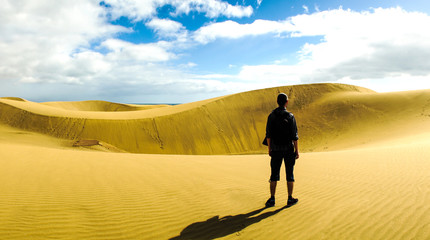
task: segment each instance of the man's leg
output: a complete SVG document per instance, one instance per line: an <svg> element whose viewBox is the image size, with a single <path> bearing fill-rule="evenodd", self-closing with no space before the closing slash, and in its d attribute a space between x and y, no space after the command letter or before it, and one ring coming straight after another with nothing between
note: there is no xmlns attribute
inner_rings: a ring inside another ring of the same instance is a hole
<svg viewBox="0 0 430 240"><path fill-rule="evenodd" d="M298 201L298 199L297 198L293 198L292 195L293 194L294 182L292 181L287 181L288 195L288 199L287 204L291 206L292 205L296 204Z"/></svg>
<svg viewBox="0 0 430 240"><path fill-rule="evenodd" d="M290 197L292 197L294 185L294 182L289 181L288 183L287 181L288 195Z"/></svg>
<svg viewBox="0 0 430 240"><path fill-rule="evenodd" d="M270 186L270 192L271 196L268 201L267 199L266 206L267 207L271 207L275 205L275 197L277 182L280 178L279 174L282 162L282 156L275 152L272 152L271 161L271 167Z"/></svg>
<svg viewBox="0 0 430 240"><path fill-rule="evenodd" d="M277 185L277 181L270 181L270 189L271 197L275 197L276 189Z"/></svg>
<svg viewBox="0 0 430 240"><path fill-rule="evenodd" d="M297 203L298 199L292 197L294 188L294 181L295 183L294 177L293 170L294 172L295 159L295 155L293 151L292 153L288 153L285 159L285 166L287 179L288 199L288 205L292 205L296 203Z"/></svg>
<svg viewBox="0 0 430 240"><path fill-rule="evenodd" d="M276 191L277 181L271 180L270 181L270 190L271 196L267 201L265 205L267 207L273 207L275 204L275 195Z"/></svg>

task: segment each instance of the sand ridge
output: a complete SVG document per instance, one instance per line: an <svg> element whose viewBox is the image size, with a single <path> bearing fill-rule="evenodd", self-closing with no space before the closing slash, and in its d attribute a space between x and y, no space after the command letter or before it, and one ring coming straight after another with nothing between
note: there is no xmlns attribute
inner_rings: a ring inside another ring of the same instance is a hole
<svg viewBox="0 0 430 240"><path fill-rule="evenodd" d="M209 102L214 101L222 97L199 101L190 103L175 105L166 105L162 104L158 105L147 105L125 104L102 101L89 101L67 102L49 102L39 103L28 101L24 99L19 100L9 97L0 98L0 105L6 105L23 110L31 114L54 117L60 117L84 119L95 119L99 120L103 119L110 120L125 120L157 117L174 114L190 110L203 105Z"/></svg>
<svg viewBox="0 0 430 240"><path fill-rule="evenodd" d="M152 109L161 107L165 107L170 106L165 104L153 105L148 105L126 104L116 103L104 101L91 100L87 101L63 102L44 102L40 104L56 107L67 110L80 111L85 111L108 112L113 112L132 111Z"/></svg>
<svg viewBox="0 0 430 240"><path fill-rule="evenodd" d="M307 152L312 151L326 151L347 148L383 140L387 133L393 137L411 134L430 128L428 119L430 115L430 90L390 93L376 93L367 89L341 84L311 84L264 89L241 93L193 103L142 110L107 112L68 110L37 103L0 99L0 122L20 129L37 132L68 140L93 139L102 141L129 152L165 154L227 154L264 153L265 149L261 142L264 137L265 126L268 114L276 106L275 99L278 92L286 92L291 100L288 109L295 114L298 124L302 150Z"/></svg>
<svg viewBox="0 0 430 240"><path fill-rule="evenodd" d="M287 92L291 97L291 108L293 112L305 107L328 94L351 92L371 92L368 90L348 85L332 84L317 84L274 88L241 93L192 103L145 110L113 112L102 112L67 110L32 102L24 102L5 99L0 99L0 122L8 125L26 130L38 132L56 137L73 140L86 139L94 139L105 142L130 152L149 153L188 154L210 154L255 153L263 151L263 147L260 143L264 135L264 127L267 115L274 107L274 96L279 92ZM302 136L306 139L306 131Z"/></svg>

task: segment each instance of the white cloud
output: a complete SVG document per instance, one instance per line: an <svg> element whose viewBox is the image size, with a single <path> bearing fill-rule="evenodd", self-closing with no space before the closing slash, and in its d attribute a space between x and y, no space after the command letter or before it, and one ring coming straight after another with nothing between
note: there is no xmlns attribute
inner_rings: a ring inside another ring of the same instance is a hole
<svg viewBox="0 0 430 240"><path fill-rule="evenodd" d="M309 13L309 8L305 5L301 6L303 7L305 13Z"/></svg>
<svg viewBox="0 0 430 240"><path fill-rule="evenodd" d="M124 75L124 69L133 69L137 71L130 75L131 79L143 73L147 76L154 67L147 64L161 64L177 56L168 50L172 47L171 43L161 41L157 43L143 44L135 44L112 38L118 33L131 31L129 29L109 24L104 7L98 5L98 1L85 0L65 1L41 1L36 2L32 1L4 1L0 10L0 60L0 80L11 84L19 82L26 83L61 83L82 85L102 81L107 78L118 77L115 73ZM104 54L97 52L93 49L92 44ZM155 69L154 75L160 74Z"/></svg>
<svg viewBox="0 0 430 240"><path fill-rule="evenodd" d="M187 32L181 24L167 19L153 19L145 24L151 27L163 38L174 37L173 41L160 41L155 43L137 44L115 39L116 34L133 30L110 24L108 20L121 16L126 16L136 20L152 16L156 7L162 4L171 4L175 6L189 6L191 11L205 12L209 16L231 16L238 17L252 14L252 7L233 6L224 2L211 0L203 1L124 1L105 1L113 7L100 6L97 0L53 1L44 0L36 1L20 1L4 0L0 11L0 95L24 96L36 100L75 100L79 97L85 99L93 98L123 101L141 98L146 95L151 96L168 94L177 97L182 94L189 97L203 93L209 93L208 97L214 97L221 91L229 91L228 84L216 79L203 78L181 71L194 68L197 64L192 62L176 67L164 63L178 57L172 52L178 47L188 45ZM187 9L177 8L175 14L187 13Z"/></svg>
<svg viewBox="0 0 430 240"><path fill-rule="evenodd" d="M423 75L428 74L430 69L430 62L425 60L430 57L430 33L422 28L430 23L430 16L422 13L412 12L407 12L399 8L393 9L376 9L372 12L364 12L360 13L342 9L322 12L311 15L302 15L292 20L297 28L294 37L323 35L325 41L317 44L307 44L303 48L301 65L307 66L309 70L301 79L308 82L321 81L332 81L346 77L353 79L376 78L392 77L400 74Z"/></svg>
<svg viewBox="0 0 430 240"><path fill-rule="evenodd" d="M111 51L106 55L106 60L114 62L124 61L127 62L137 64L144 62L162 62L167 61L174 58L174 54L168 52L163 48L155 44L135 44L128 42L120 40L114 39L109 39L100 44L103 47L105 47Z"/></svg>
<svg viewBox="0 0 430 240"><path fill-rule="evenodd" d="M197 64L193 62L189 62L187 63L179 64L178 67L178 69L182 70L186 70L194 68L198 65Z"/></svg>
<svg viewBox="0 0 430 240"><path fill-rule="evenodd" d="M74 71L69 70L74 67L70 65L75 53L84 51L90 47L92 41L112 36L119 32L130 31L123 27L106 24L107 19L103 8L93 2L84 0L68 1L54 1L42 0L37 2L33 1L3 1L0 11L0 61L2 66L0 70L0 80L18 80L35 82L42 81L50 82L55 81L78 82ZM76 59L76 65L80 63L83 59ZM84 75L86 68L81 68Z"/></svg>
<svg viewBox="0 0 430 240"><path fill-rule="evenodd" d="M110 14L113 19L117 19L123 16L127 17L136 21L140 21L154 16L156 13L157 8L162 6L161 1L155 0L146 0L142 1L134 0L104 0L104 3L108 5Z"/></svg>
<svg viewBox="0 0 430 240"><path fill-rule="evenodd" d="M109 9L112 17L115 19L124 16L137 21L153 18L156 14L157 8L168 5L172 6L176 10L170 14L175 15L188 14L193 11L201 13L205 13L206 16L212 18L216 18L220 16L233 17L247 17L251 16L253 12L253 8L249 6L232 5L224 1L216 0L143 0L145 1L137 0L104 0L105 3L111 6Z"/></svg>
<svg viewBox="0 0 430 240"><path fill-rule="evenodd" d="M276 65L259 65L257 66L243 66L237 77L244 82L259 82L263 81L272 85L282 84L287 85L299 84L301 80L301 77L306 70L304 66Z"/></svg>
<svg viewBox="0 0 430 240"><path fill-rule="evenodd" d="M272 81L287 84L322 82L334 82L344 79L358 80L371 79L376 83L380 79L396 79L397 84L401 78L407 83L408 79L430 75L430 32L424 28L430 25L430 18L427 14L416 12L408 12L399 8L383 9L379 8L370 11L360 12L340 9L320 12L308 15L300 15L290 18L285 21L256 21L251 24L240 24L230 21L208 25L197 31L193 37L202 44L221 38L238 38L255 35L272 34L286 34L292 37L298 38L306 36L320 36L323 40L319 43L305 44L298 54L300 61L293 65L273 65L243 66L237 77L243 81Z"/></svg>
<svg viewBox="0 0 430 240"><path fill-rule="evenodd" d="M320 12L319 6L316 4L314 5L315 11Z"/></svg>
<svg viewBox="0 0 430 240"><path fill-rule="evenodd" d="M427 34L421 34L422 26L419 22L429 23L429 16L423 13L413 12L407 12L399 8L384 9L379 8L372 11L358 12L340 9L318 12L311 14L304 14L291 17L283 21L257 20L250 24L240 24L230 20L223 22L212 23L197 30L194 34L194 38L201 43L205 43L216 40L218 38L229 38L233 39L256 35L261 35L273 33L279 34L283 33L293 37L316 36L325 36L326 40L331 40L336 38L366 40L377 41L401 36L403 38L418 34L427 36Z"/></svg>
<svg viewBox="0 0 430 240"><path fill-rule="evenodd" d="M0 39L2 42L13 43L18 41L25 37L38 36L32 41L45 42L50 41L63 42L63 50L69 50L77 45L89 45L88 40L115 33L122 31L128 31L122 27L106 24L106 15L103 9L97 5L85 0L67 1L63 0L57 1L42 0L40 1L3 1L0 10L0 24L1 32Z"/></svg>
<svg viewBox="0 0 430 240"><path fill-rule="evenodd" d="M181 23L168 19L161 19L155 18L146 23L146 26L154 30L160 37L165 38L186 38L188 33L187 32L185 28Z"/></svg>
<svg viewBox="0 0 430 240"><path fill-rule="evenodd" d="M422 13L405 11L399 8L389 9L376 9L364 12L357 12L340 9L300 15L281 21L257 20L250 24L240 24L233 21L214 23L202 27L194 32L188 32L180 23L167 19L152 18L159 4L171 4L175 9L174 14L184 14L194 11L204 12L208 16L245 16L252 13L249 7L233 6L221 1L209 0L155 0L147 1L125 0L105 1L113 6L108 9L95 0L55 1L3 1L0 13L0 95L15 95L24 93L34 97L53 94L51 100L61 99L69 91L84 98L95 98L122 101L131 101L140 97L158 95L188 101L252 89L279 85L318 82L344 82L368 86L381 91L384 84L396 89L388 83L394 83L404 89L426 87L430 73L430 33L426 28L430 23L430 17ZM172 65L171 60L180 58L190 46L205 44L220 38L234 39L271 34L275 37L290 37L321 36L322 42L303 45L298 55L300 59L298 63L289 65L281 61L259 66L242 66L238 75L216 74L201 75L189 73L200 62ZM126 28L110 24L107 11L114 17L126 16L137 21L145 19L145 24L153 29L163 40L155 43L137 44L115 39L117 33L133 31Z"/></svg>
<svg viewBox="0 0 430 240"><path fill-rule="evenodd" d="M430 89L430 74L422 76L415 76L407 74L402 74L395 77L386 77L382 79L378 78L374 78L354 80L347 77L333 82L341 83L350 84L364 87L369 88L378 92L382 92L405 91L423 89Z"/></svg>
<svg viewBox="0 0 430 240"><path fill-rule="evenodd" d="M20 96L38 101L59 100L102 99L114 101L145 101L175 102L196 100L204 94L212 98L229 88L220 80L200 79L164 63L177 57L171 50L177 42L160 41L156 43L136 44L120 40L114 38L117 33L130 31L129 29L109 24L104 7L98 5L97 1L76 0L72 1L48 1L43 2L25 1L3 1L0 10L0 96ZM153 26L164 33L182 31L181 27L177 25L170 28L154 21ZM192 68L197 64L189 62L185 67ZM156 95L165 96L170 96L163 100Z"/></svg>
<svg viewBox="0 0 430 240"><path fill-rule="evenodd" d="M279 34L283 32L291 31L294 27L288 22L281 22L265 20L256 20L250 24L240 24L233 21L229 20L224 22L215 23L202 27L196 31L193 35L194 40L202 44L205 44L209 42L214 41L218 38L224 38L235 39L242 38L248 36L254 36L266 34L271 33L275 33Z"/></svg>
<svg viewBox="0 0 430 240"><path fill-rule="evenodd" d="M187 67L192 68L197 66L197 64L192 62L188 62L186 65Z"/></svg>
<svg viewBox="0 0 430 240"><path fill-rule="evenodd" d="M245 7L245 6L236 5L234 6L224 1L214 0L171 0L170 4L176 7L175 15L184 14L188 14L190 11L205 12L207 17L214 18L221 16L232 17L249 17L253 12L253 8L250 6Z"/></svg>
<svg viewBox="0 0 430 240"><path fill-rule="evenodd" d="M164 33L175 33L179 31L184 28L182 24L178 22L168 19L161 19L155 18L150 21L151 22L146 23L147 26L157 31Z"/></svg>

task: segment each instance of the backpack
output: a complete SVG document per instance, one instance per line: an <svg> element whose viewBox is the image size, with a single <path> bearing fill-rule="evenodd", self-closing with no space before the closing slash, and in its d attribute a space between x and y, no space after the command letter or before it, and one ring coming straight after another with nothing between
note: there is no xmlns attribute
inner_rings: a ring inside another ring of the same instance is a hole
<svg viewBox="0 0 430 240"><path fill-rule="evenodd" d="M287 145L289 142L291 145L292 136L291 138L292 132L292 123L293 125L292 118L292 114L286 111L274 111L275 116L273 134L272 132L273 143L277 145Z"/></svg>
<svg viewBox="0 0 430 240"><path fill-rule="evenodd" d="M292 136L293 132L292 127L293 129L293 115L285 110L281 111L279 109L275 109L272 113L274 116L273 126L272 133L272 143L279 146L284 145L288 145L292 143L291 141L293 138ZM265 138L262 144L267 146L267 139Z"/></svg>

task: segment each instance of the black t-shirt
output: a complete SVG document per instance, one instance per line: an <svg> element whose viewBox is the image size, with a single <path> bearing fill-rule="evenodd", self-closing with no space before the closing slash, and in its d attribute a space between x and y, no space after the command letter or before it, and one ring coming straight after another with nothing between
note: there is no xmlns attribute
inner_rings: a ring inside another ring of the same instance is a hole
<svg viewBox="0 0 430 240"><path fill-rule="evenodd" d="M286 110L286 109L282 107L278 107L272 111L268 118L266 128L266 138L271 138L271 145L272 151L284 151L293 150L293 145L292 141L298 140L298 134L296 122L294 115Z"/></svg>

